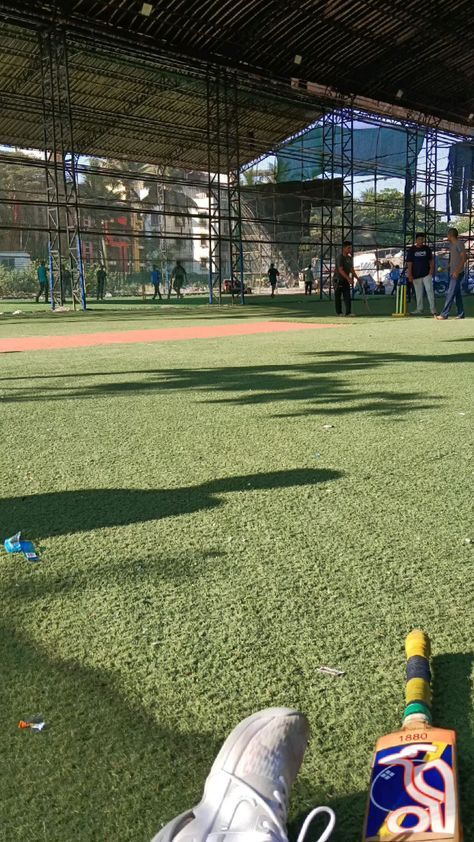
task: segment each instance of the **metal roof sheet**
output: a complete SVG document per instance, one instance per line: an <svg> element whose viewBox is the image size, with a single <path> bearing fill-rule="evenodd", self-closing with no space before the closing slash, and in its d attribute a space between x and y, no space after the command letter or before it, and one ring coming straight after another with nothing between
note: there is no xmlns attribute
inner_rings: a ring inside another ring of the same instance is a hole
<svg viewBox="0 0 474 842"><path fill-rule="evenodd" d="M67 0L55 2L0 2L0 142L40 149L43 143L41 83L37 31L55 22L65 26L68 33L70 84L76 152L206 169L208 117L206 94L206 67L225 67L237 81L241 164L252 160L317 119L323 106L325 86L334 94L401 106L409 117L420 112L465 126L472 125L474 109L474 51L469 48L474 32L471 0L451 0L450 5L433 0L168 0L154 3L149 18L140 14L141 0ZM306 83L290 85L291 76L315 83L307 88ZM299 66L294 63L296 53L303 59Z"/></svg>

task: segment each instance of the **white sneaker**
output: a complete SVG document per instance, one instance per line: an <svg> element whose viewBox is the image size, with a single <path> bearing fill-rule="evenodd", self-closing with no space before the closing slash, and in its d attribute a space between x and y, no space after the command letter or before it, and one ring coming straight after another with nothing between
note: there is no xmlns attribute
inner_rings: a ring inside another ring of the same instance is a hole
<svg viewBox="0 0 474 842"><path fill-rule="evenodd" d="M205 784L203 798L197 806L175 818L159 831L151 842L259 842L288 842L286 826L290 791L302 763L309 736L309 725L305 715L286 708L269 708L253 715L242 721L227 738L215 760ZM329 814L329 823L317 842L326 842L335 827L335 815L329 807L318 807L306 817L297 841L302 842L312 819L321 812Z"/></svg>

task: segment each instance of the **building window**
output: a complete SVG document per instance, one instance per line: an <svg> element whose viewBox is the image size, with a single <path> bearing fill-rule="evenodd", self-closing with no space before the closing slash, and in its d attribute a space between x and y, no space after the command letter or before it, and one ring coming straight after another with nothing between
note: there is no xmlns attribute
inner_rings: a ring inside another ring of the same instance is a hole
<svg viewBox="0 0 474 842"><path fill-rule="evenodd" d="M94 255L94 251L92 243L87 241L82 240L82 252L84 261L88 262L93 260Z"/></svg>
<svg viewBox="0 0 474 842"><path fill-rule="evenodd" d="M12 257L2 256L0 258L0 264L5 267L9 269L15 269L15 258Z"/></svg>

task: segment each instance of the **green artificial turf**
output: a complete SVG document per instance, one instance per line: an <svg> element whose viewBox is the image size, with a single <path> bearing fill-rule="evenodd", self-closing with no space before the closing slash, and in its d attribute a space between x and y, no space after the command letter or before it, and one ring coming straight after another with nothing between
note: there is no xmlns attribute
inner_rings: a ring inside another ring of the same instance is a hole
<svg viewBox="0 0 474 842"><path fill-rule="evenodd" d="M197 324L221 323L231 321L267 319L317 321L325 317L335 322L334 303L326 298L322 301L315 294L310 297L280 293L272 300L268 294L262 295L250 295L246 297L246 307L233 303L230 296L223 296L222 306L210 306L205 297L187 296L179 303L172 297L171 302L134 299L114 299L99 303L91 301L86 312L78 309L75 313L69 303L65 312L59 310L52 315L49 305L22 301L0 301L0 337L78 333L179 326ZM370 297L367 305L356 299L354 306L355 314L367 316L367 306L372 317L389 317L394 310L394 297Z"/></svg>
<svg viewBox="0 0 474 842"><path fill-rule="evenodd" d="M404 636L414 625L425 628L433 638L436 723L458 729L463 814L467 841L474 838L473 595L472 494L474 467L472 459L472 320L390 319L392 301L371 302L375 317L340 321L344 328L269 335L1 355L2 485L0 503L1 538L20 530L40 547L42 560L37 566L1 550L0 840L6 842L147 842L162 824L195 802L219 744L239 719L266 705L293 705L307 712L314 734L291 801L291 835L312 806L329 803L338 812L337 842L356 842L360 837L373 744L380 734L398 727L403 708ZM181 325L231 319L332 319L332 305L281 297L275 302L255 299L247 310L190 307L146 312L147 305L107 305L88 314L2 316L0 336ZM49 727L40 735L18 730L18 720L41 714ZM346 671L341 679L317 672L321 664ZM10 303L0 310L27 309Z"/></svg>

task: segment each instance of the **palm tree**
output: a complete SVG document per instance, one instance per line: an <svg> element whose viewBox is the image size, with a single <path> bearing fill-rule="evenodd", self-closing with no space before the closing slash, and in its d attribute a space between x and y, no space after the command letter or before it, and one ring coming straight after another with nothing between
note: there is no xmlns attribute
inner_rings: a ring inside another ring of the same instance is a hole
<svg viewBox="0 0 474 842"><path fill-rule="evenodd" d="M91 168L80 176L78 186L78 193L83 241L88 240L101 260L105 260L106 256L105 229L105 224L109 220L110 214L104 207L116 199L117 181L114 177L106 178L99 170L103 169L102 162L94 158L89 158L87 165ZM87 235L88 227L96 231L104 231L104 235L95 233Z"/></svg>
<svg viewBox="0 0 474 842"><path fill-rule="evenodd" d="M243 185L247 187L254 186L256 183L257 169L253 167L249 168L240 173L243 180Z"/></svg>

